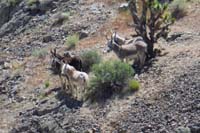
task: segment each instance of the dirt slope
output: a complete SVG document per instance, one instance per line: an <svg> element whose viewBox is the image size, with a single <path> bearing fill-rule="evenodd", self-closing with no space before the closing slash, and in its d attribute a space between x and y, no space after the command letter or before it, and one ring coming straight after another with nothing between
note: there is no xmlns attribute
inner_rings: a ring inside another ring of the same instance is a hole
<svg viewBox="0 0 200 133"><path fill-rule="evenodd" d="M4 31L5 27L9 28L13 24L23 24L16 29L12 30L0 38L0 122L0 132L4 133L11 132L15 133L20 132L55 132L59 133L72 132L130 132L169 133L174 132L179 127L187 127L195 133L194 131L200 130L200 57L200 2L191 2L187 9L188 15L176 22L172 27L171 36L179 34L179 37L167 41L160 40L159 45L166 50L161 51L168 54L156 58L151 67L139 76L139 80L141 84L141 88L138 92L121 97L114 97L102 104L94 105L88 105L70 97L61 90L59 78L51 75L48 69L49 54L42 57L33 56L34 49L44 49L48 51L51 48L57 46L62 52L65 48L65 39L68 35L87 31L87 37L80 41L76 51L93 48L101 51L106 41L102 35L111 29L115 29L121 34L125 36L129 36L133 30L130 26L131 17L126 14L118 14L117 9L121 3L104 0L98 1L91 0L85 1L81 0L77 3L72 0L58 0L53 4L53 8L41 15L31 15L23 11L25 8L23 1L19 4L20 8L9 22L0 29L1 35ZM72 13L70 19L62 25L52 27L58 13L68 11L69 9ZM47 96L43 96L48 90L53 90L51 94ZM49 87L45 88L46 81L50 83ZM27 21L23 23L17 23L24 20L24 15ZM104 55L106 58L110 55Z"/></svg>

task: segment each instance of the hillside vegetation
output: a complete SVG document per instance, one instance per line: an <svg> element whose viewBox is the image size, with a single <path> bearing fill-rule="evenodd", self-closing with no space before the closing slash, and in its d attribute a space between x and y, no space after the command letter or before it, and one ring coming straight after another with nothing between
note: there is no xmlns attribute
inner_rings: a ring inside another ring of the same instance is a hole
<svg viewBox="0 0 200 133"><path fill-rule="evenodd" d="M175 132L180 133L200 133L200 36L200 0L175 0L169 7L176 19L175 23L168 28L170 28L169 35L166 40L160 38L155 44L155 48L159 51L153 59L149 60L139 74L129 65L121 62L114 52L104 53L107 43L106 36L111 36L111 31L117 31L120 35L129 39L135 34L133 19L126 6L126 0L20 0L1 0L0 3L0 110L0 133L20 133L24 132L61 133L73 132L106 133L114 132L119 133L171 133ZM90 84L87 89L87 95L83 96L83 100L78 99L62 89L61 82L58 75L54 75L50 70L51 55L49 51L55 48L62 55L69 50L73 54L80 55L83 61L83 70L89 74L90 80Z"/></svg>

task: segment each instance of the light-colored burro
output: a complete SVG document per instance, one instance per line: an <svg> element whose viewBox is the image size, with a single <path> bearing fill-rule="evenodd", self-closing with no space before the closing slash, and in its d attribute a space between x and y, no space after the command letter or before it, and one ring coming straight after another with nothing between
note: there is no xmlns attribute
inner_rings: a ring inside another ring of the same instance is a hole
<svg viewBox="0 0 200 133"><path fill-rule="evenodd" d="M76 87L76 91L75 94L78 99L78 95L80 90L79 88L81 88L81 92L84 93L85 93L85 89L87 86L89 81L89 77L87 73L76 70L74 67L68 64L63 64L62 66L61 73L63 76L67 76L68 77L70 82L70 84L71 88L73 84L75 89Z"/></svg>
<svg viewBox="0 0 200 133"><path fill-rule="evenodd" d="M134 64L136 63L139 67L140 69L144 66L146 58L147 49L147 45L143 39L141 38L143 37L136 37L136 39L132 40L128 40L128 41L122 37L121 37L116 33L112 34L112 35L110 40L108 40L107 45L107 50L105 51L110 52L112 49L118 57L123 61L125 60L127 63L130 60L134 60Z"/></svg>

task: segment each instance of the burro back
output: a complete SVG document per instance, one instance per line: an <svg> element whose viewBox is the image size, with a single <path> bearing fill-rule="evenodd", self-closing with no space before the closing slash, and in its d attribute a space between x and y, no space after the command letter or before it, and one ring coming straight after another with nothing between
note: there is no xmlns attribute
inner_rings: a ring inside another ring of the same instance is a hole
<svg viewBox="0 0 200 133"><path fill-rule="evenodd" d="M136 62L140 69L141 68L143 67L145 62L147 50L147 44L143 39L142 37L137 37L134 39L130 41L129 40L127 44L125 40L124 43L120 44L119 43L116 38L118 38L117 34L113 34L110 40L108 40L107 45L107 52L110 52L112 49L118 57L123 61L125 60L127 62L129 60L134 60L134 65Z"/></svg>

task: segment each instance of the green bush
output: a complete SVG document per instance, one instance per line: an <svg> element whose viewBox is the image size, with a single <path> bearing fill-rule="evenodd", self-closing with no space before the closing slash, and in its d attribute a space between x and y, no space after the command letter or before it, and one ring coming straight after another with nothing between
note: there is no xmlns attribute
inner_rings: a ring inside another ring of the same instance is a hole
<svg viewBox="0 0 200 133"><path fill-rule="evenodd" d="M81 54L81 56L83 64L83 71L90 71L92 66L95 64L96 64L100 63L101 59L101 56L96 52L98 51L89 50L91 51L87 51Z"/></svg>
<svg viewBox="0 0 200 133"><path fill-rule="evenodd" d="M182 18L182 17L186 16L187 12L186 9L187 1L185 0L174 0L169 6L170 9L172 13L172 17L178 19Z"/></svg>
<svg viewBox="0 0 200 133"><path fill-rule="evenodd" d="M30 6L31 6L37 3L39 0L27 0L27 5Z"/></svg>
<svg viewBox="0 0 200 133"><path fill-rule="evenodd" d="M45 81L45 88L48 88L50 86L50 82L49 81Z"/></svg>
<svg viewBox="0 0 200 133"><path fill-rule="evenodd" d="M121 92L123 88L123 85L124 87L126 82L132 75L133 77L134 72L132 68L132 67L125 63L118 61L108 61L97 64L92 67L92 71L94 75L90 82L89 92L88 99L89 97L92 101L96 100L100 100L102 98L107 98L111 96L114 92Z"/></svg>
<svg viewBox="0 0 200 133"><path fill-rule="evenodd" d="M128 86L130 91L137 91L139 89L140 85L138 81L134 80L130 80Z"/></svg>
<svg viewBox="0 0 200 133"><path fill-rule="evenodd" d="M32 51L32 54L33 56L41 58L46 56L48 53L49 52L45 49L36 49Z"/></svg>
<svg viewBox="0 0 200 133"><path fill-rule="evenodd" d="M77 34L73 34L75 35L68 36L66 40L66 45L68 46L68 50L69 49L75 48L75 47L79 41L79 36Z"/></svg>

